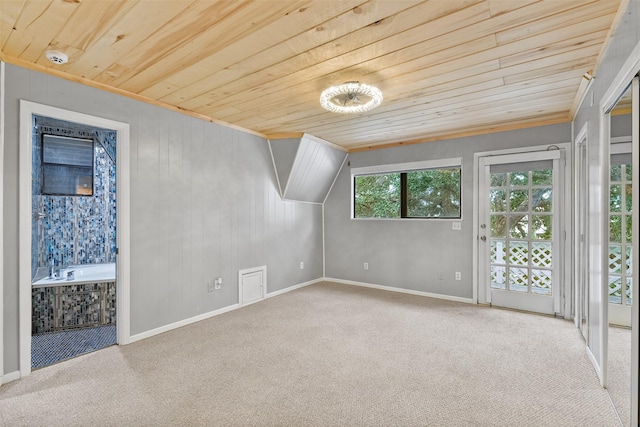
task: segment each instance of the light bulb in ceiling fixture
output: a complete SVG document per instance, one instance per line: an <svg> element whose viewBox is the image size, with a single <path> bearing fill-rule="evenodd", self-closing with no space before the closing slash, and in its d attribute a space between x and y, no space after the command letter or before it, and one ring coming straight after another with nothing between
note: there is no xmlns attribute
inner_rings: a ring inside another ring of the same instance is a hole
<svg viewBox="0 0 640 427"><path fill-rule="evenodd" d="M340 85L332 86L326 89L321 93L320 100L322 107L329 111L337 113L359 113L371 110L379 106L383 99L381 91L374 86L358 82L347 82Z"/></svg>

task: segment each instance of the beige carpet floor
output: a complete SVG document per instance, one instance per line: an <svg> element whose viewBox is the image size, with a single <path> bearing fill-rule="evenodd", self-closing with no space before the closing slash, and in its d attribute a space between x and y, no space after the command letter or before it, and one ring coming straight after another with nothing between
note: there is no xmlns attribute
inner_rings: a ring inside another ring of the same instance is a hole
<svg viewBox="0 0 640 427"><path fill-rule="evenodd" d="M605 390L601 388L586 354L584 342L571 322L554 318L330 283L320 283L123 347L112 347L36 371L27 378L0 387L0 423L5 426L620 426Z"/></svg>
<svg viewBox="0 0 640 427"><path fill-rule="evenodd" d="M631 427L631 330L618 327L609 327L609 346L608 350L609 360L607 389L614 405L625 427Z"/></svg>

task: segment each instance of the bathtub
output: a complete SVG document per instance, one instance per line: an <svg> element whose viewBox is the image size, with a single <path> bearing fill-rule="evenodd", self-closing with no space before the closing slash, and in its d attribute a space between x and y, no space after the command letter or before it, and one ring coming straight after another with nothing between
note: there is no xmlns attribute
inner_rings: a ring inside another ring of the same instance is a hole
<svg viewBox="0 0 640 427"><path fill-rule="evenodd" d="M43 278L32 283L32 287L40 287L65 286L78 284L115 282L116 278L116 267L115 263L104 263L100 264L95 264L77 265L69 266L63 269L61 278ZM67 278L67 273L73 271L73 279Z"/></svg>

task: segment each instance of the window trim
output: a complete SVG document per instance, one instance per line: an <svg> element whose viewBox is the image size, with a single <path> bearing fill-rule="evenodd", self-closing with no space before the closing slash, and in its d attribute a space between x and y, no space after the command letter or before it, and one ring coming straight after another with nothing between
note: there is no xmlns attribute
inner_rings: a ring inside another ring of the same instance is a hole
<svg viewBox="0 0 640 427"><path fill-rule="evenodd" d="M463 220L463 172L462 157L440 159L382 165L354 168L351 169L351 175L350 179L351 183L350 196L351 203L350 212L350 216L352 220L377 220L390 221L407 220L430 221L434 220L441 221L446 220L459 222ZM448 168L460 168L460 217L407 217L401 216L397 218L364 218L355 216L355 177L366 175L375 175L395 173L405 173L419 170L442 169Z"/></svg>

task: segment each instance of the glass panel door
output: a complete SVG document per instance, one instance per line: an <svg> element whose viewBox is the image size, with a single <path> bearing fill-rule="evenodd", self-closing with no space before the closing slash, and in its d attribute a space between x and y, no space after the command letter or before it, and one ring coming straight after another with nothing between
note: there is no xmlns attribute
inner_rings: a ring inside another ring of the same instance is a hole
<svg viewBox="0 0 640 427"><path fill-rule="evenodd" d="M538 154L541 160L525 161L530 155L520 155L521 161L515 155L490 157L483 162L486 169L483 175L485 182L479 186L485 193L481 197L480 216L480 230L487 233L479 238L485 244L480 246L480 262L487 263L486 274L486 298L491 304L530 311L552 314L559 311L558 286L559 243L557 223L559 219L558 197L555 193L558 180L557 173L559 153ZM557 159L543 159L547 155ZM504 157L504 163L500 162L500 157Z"/></svg>

